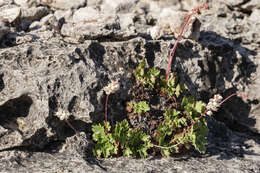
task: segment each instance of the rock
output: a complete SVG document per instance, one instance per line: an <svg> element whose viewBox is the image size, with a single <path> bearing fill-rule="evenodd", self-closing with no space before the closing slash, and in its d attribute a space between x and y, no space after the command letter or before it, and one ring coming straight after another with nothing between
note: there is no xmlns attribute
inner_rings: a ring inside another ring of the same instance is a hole
<svg viewBox="0 0 260 173"><path fill-rule="evenodd" d="M125 34L125 32L121 32L120 29L120 25L118 16L112 15L101 15L91 8L85 8L76 12L75 13L73 17L73 23L66 23L62 26L61 33L63 36L75 38L84 38L88 40L97 39L104 36L112 37L117 38L125 39L123 35ZM125 37L129 37L127 35L128 33L127 32Z"/></svg>
<svg viewBox="0 0 260 173"><path fill-rule="evenodd" d="M181 2L182 6L182 10L185 10L190 11L195 8L197 8L203 4L203 2L199 0L182 0Z"/></svg>
<svg viewBox="0 0 260 173"><path fill-rule="evenodd" d="M14 3L24 8L25 7L29 7L29 8L33 6L36 7L37 5L37 1L33 0L14 0Z"/></svg>
<svg viewBox="0 0 260 173"><path fill-rule="evenodd" d="M101 5L103 2L103 0L88 0L87 2L87 6L90 7L95 7Z"/></svg>
<svg viewBox="0 0 260 173"><path fill-rule="evenodd" d="M73 16L73 22L75 23L84 22L89 23L87 22L91 23L95 23L98 22L99 18L100 20L101 15L97 10L91 7L86 7L84 8L80 8L79 10L75 11L75 12Z"/></svg>
<svg viewBox="0 0 260 173"><path fill-rule="evenodd" d="M117 14L122 14L129 13L133 12L135 8L138 1L136 0L127 0L129 1L124 1L120 3L116 6L116 10L115 8Z"/></svg>
<svg viewBox="0 0 260 173"><path fill-rule="evenodd" d="M54 14L57 19L57 20L61 20L62 18L66 21L72 21L73 19L72 18L73 14L72 10L65 10L67 11L61 10L56 10Z"/></svg>
<svg viewBox="0 0 260 173"><path fill-rule="evenodd" d="M260 23L259 19L260 15L260 9L254 9L249 18L251 21L258 23Z"/></svg>
<svg viewBox="0 0 260 173"><path fill-rule="evenodd" d="M104 11L102 12L110 14L119 13L117 14L124 13L128 13L133 11L136 6L136 5L138 1L136 0L116 0L112 1L106 0L100 5L101 11Z"/></svg>
<svg viewBox="0 0 260 173"><path fill-rule="evenodd" d="M17 7L13 7L13 6L9 8L10 7L3 6L5 7L0 8L0 17L1 17L8 20L11 23L18 19L21 15L21 8Z"/></svg>
<svg viewBox="0 0 260 173"><path fill-rule="evenodd" d="M0 18L0 42L2 38L2 37L11 31L10 30L10 29L8 25L9 22L5 19Z"/></svg>
<svg viewBox="0 0 260 173"><path fill-rule="evenodd" d="M260 56L258 56L257 59L257 64L256 64L258 67L254 75L252 75L252 83L249 85L248 86L246 91L249 99L253 102L255 102L251 104L251 108L249 114L250 119L247 118L242 116L238 118L242 119L241 120L240 122L251 129L252 130L257 133L260 133L260 123L259 119L260 111L260 104L256 102L260 99L260 77L260 67L259 69L260 63Z"/></svg>
<svg viewBox="0 0 260 173"><path fill-rule="evenodd" d="M159 26L156 26L149 28L147 32L151 35L152 39L156 40L160 38L165 35L165 33L162 28L159 27Z"/></svg>
<svg viewBox="0 0 260 173"><path fill-rule="evenodd" d="M174 11L170 8L165 8L161 13L158 19L158 23L157 26L163 30L163 31L169 35L173 35L177 38L180 32L186 21L187 15L187 13L182 12L178 11ZM184 31L183 36L185 38L190 38L197 41L200 35L200 28L201 24L199 20L197 18L193 17L190 19L191 23L186 27L185 33Z"/></svg>
<svg viewBox="0 0 260 173"><path fill-rule="evenodd" d="M34 7L30 8L22 9L21 19L24 20L31 22L36 21L34 20L39 20L48 13L48 9L45 7Z"/></svg>
<svg viewBox="0 0 260 173"><path fill-rule="evenodd" d="M122 30L127 29L131 27L134 28L134 14L130 13L126 13L128 14L120 14L119 17L120 22L120 26Z"/></svg>
<svg viewBox="0 0 260 173"><path fill-rule="evenodd" d="M0 0L0 7L5 6L3 5L11 4L13 2L9 0Z"/></svg>
<svg viewBox="0 0 260 173"><path fill-rule="evenodd" d="M47 5L55 9L67 10L72 9L77 9L81 7L84 7L86 4L86 0L58 0L53 1L45 0L40 0L41 4Z"/></svg>
<svg viewBox="0 0 260 173"><path fill-rule="evenodd" d="M24 43L33 42L33 41L35 38L35 36L26 34L22 34L16 35L18 34L10 33L12 34L7 34L9 35L5 38L8 40L15 40L15 42L12 42L16 45L22 44Z"/></svg>
<svg viewBox="0 0 260 173"><path fill-rule="evenodd" d="M242 9L249 11L253 11L255 9L259 9L260 7L260 1L258 0L251 0L241 6Z"/></svg>
<svg viewBox="0 0 260 173"><path fill-rule="evenodd" d="M91 157L89 152L85 152L85 143L75 135L66 139L66 144L58 148L54 145L49 145L40 152L29 152L21 150L0 151L0 165L3 172L15 172L19 169L19 172L28 172L28 168L32 172L40 172L43 170L46 172L70 172L74 171L79 172L139 172L202 172L216 172L216 167L219 172L236 172L240 173L247 172L258 172L260 167L259 160L259 143L254 139L248 139L250 136L234 133L227 129L226 126L217 122L212 122L215 124L211 134L209 134L210 140L207 149L207 153L203 155L193 151L189 153L177 155L173 157L165 158L150 157L147 159L139 159L127 157L123 157L103 159L97 159L92 156ZM17 158L19 158L19 162L17 162ZM60 151L59 148L63 148Z"/></svg>
<svg viewBox="0 0 260 173"><path fill-rule="evenodd" d="M6 128L5 125L11 123L18 124L14 121L18 118L23 118L23 128L18 128L23 134L23 141L19 140L18 142L12 142L12 146L21 145L30 145L37 148L40 148L47 144L50 138L45 135L57 135L55 134L47 134L47 130L51 130L57 131L59 138L64 138L63 130L67 128L65 124L56 118L55 114L56 108L69 109L70 113L75 114L87 122L91 121L89 114L94 108L90 101L91 96L87 88L91 88L92 83L96 81L96 73L93 60L85 59L81 60L83 53L85 57L84 49L82 50L76 47L64 47L61 45L57 47L57 45L27 43L15 49L0 50L1 57L0 64L2 64L6 67L5 63L14 63L15 59L12 55L13 51L20 52L21 58L19 64L22 66L13 71L7 68L1 68L2 79L4 88L1 89L0 110L0 116L2 120L9 116L9 120L7 122L1 125ZM74 57L78 55L79 53L80 60L75 60ZM7 56L11 58L8 60L1 59ZM11 94L8 97L4 97L7 93ZM65 73L59 71L67 69ZM1 145L1 149L8 146ZM49 49L55 48L56 52ZM77 64L71 66L70 63L75 63ZM70 86L64 86L68 82ZM82 120L82 127L85 124ZM48 55L44 54L49 51ZM68 51L67 55L63 54ZM51 91L55 90L56 94ZM92 44L90 42L90 50ZM71 89L64 89L67 87ZM10 129L18 131L13 128Z"/></svg>
<svg viewBox="0 0 260 173"><path fill-rule="evenodd" d="M37 21L32 23L29 28L29 29L33 31L34 30L38 30L35 32L49 31L53 31L53 35L55 31L59 33L61 28L61 24L60 23L54 15L55 14L50 14L42 18L40 22ZM48 34L52 35L51 33L45 34L49 35Z"/></svg>
<svg viewBox="0 0 260 173"><path fill-rule="evenodd" d="M233 7L243 4L243 2L246 0L220 0L221 2L226 4L227 5L231 7Z"/></svg>
<svg viewBox="0 0 260 173"><path fill-rule="evenodd" d="M187 0L148 0L133 1L127 0L80 1L18 0L10 1L0 0L0 15L4 16L0 21L0 160L0 169L4 172L77 172L203 172L259 172L260 130L259 123L260 97L259 93L260 77L260 54L259 45L260 41L258 15L258 8L248 4L256 1L222 1L228 5L222 5L215 1L208 1L211 8L205 16L203 12L196 20L192 24L178 45L173 61L172 70L178 74L179 80L185 83L193 95L206 102L216 93L221 94L224 98L237 91L246 93L249 98L245 99L235 96L221 106L220 110L211 117L207 117L209 130L207 151L205 155L200 154L192 150L187 154L174 156L169 158L157 158L152 156L147 159L121 158L109 159L96 159L92 157L91 125L104 120L104 109L105 95L103 89L111 80L120 79L120 88L116 93L109 96L109 103L108 112L113 124L125 114L125 103L129 97L128 92L133 83L131 76L138 63L143 59L147 60L149 67L157 67L163 70L167 68L170 51L176 41L172 36L178 37L179 29L183 24L186 13L179 10L195 8L187 2L198 3ZM79 138L66 122L59 119L56 115L58 109L64 110L69 115L69 121L84 138ZM18 9L15 14L10 15L14 8L23 10L21 16ZM23 25L31 24L26 32L22 30ZM185 39L191 36L196 41ZM43 16L40 10L47 11Z"/></svg>

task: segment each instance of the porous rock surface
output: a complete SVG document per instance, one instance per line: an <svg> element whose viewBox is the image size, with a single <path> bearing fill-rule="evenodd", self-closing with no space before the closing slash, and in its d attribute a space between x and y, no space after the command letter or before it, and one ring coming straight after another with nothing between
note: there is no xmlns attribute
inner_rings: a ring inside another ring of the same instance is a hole
<svg viewBox="0 0 260 173"><path fill-rule="evenodd" d="M70 123L90 141L92 123L103 120L105 95L103 89L112 79L120 79L120 90L110 96L109 105L109 115L112 119L121 115L125 110L124 102L128 100L128 91L132 84L130 78L133 71L141 59L147 59L148 65L166 69L170 51L178 35L179 29L183 23L184 12L200 5L199 1L141 0L117 0L113 1L81 0L72 1L18 0L10 1L0 0L0 136L0 167L3 172L112 172L260 172L260 69L260 39L259 35L260 25L257 19L260 17L258 1L209 1L210 10L202 11L201 15L195 19L201 24L192 23L184 36L191 39L183 39L178 46L171 70L176 71L194 95L206 102L216 93L220 93L225 97L236 91L245 92L249 98L235 97L228 101L213 118L208 118L209 131L207 152L204 156L194 151L185 155L177 155L171 158L157 158L151 157L144 160L129 158L122 158L97 160L91 156L91 143L82 142L64 121L59 120L55 115L56 111L60 108L70 113Z"/></svg>

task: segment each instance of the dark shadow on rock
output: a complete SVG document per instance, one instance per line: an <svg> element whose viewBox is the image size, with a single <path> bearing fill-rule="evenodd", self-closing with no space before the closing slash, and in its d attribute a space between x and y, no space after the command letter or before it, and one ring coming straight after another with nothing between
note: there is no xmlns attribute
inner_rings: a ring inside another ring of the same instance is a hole
<svg viewBox="0 0 260 173"><path fill-rule="evenodd" d="M87 50L89 54L89 58L92 59L95 64L95 68L98 69L101 67L105 69L106 70L108 69L103 65L103 61L104 55L106 52L104 46L97 42L92 42L88 47L86 50Z"/></svg>
<svg viewBox="0 0 260 173"><path fill-rule="evenodd" d="M10 33L6 35L5 35L0 43L1 43L0 48L3 47L1 48L13 47L17 45L19 44L23 44L21 43L19 43L19 39L21 39L23 37L27 37L25 36L29 37L27 36L31 37L31 42L35 42L34 41L39 39L39 37L38 36L34 34L22 33L23 34L19 33L16 33L12 32L14 33ZM28 41L28 38L27 39ZM18 41L18 44L17 43Z"/></svg>
<svg viewBox="0 0 260 173"><path fill-rule="evenodd" d="M7 129L17 130L18 131L22 134L23 133L19 130L19 126L16 120L20 117L24 117L28 116L30 109L31 105L33 104L33 100L27 95L22 95L22 96L12 99L9 100L2 105L0 107L0 116L1 122L0 120L0 125Z"/></svg>
<svg viewBox="0 0 260 173"><path fill-rule="evenodd" d="M98 123L102 122L105 118L105 111L104 113L105 108L104 103L105 105L105 94L103 94L99 99L101 100L98 100L98 96L97 93L107 84L109 80L106 76L102 75L100 79L95 83L93 83L87 88L89 92L90 97L90 101L91 103L94 107L94 111L90 113L91 121L92 119L93 123ZM103 103L100 103L101 102Z"/></svg>
<svg viewBox="0 0 260 173"><path fill-rule="evenodd" d="M202 92L203 97L203 101L207 101L211 97L212 97L211 93L218 93L222 94L224 98L228 96L233 93L239 91L235 86L225 91L225 81L232 82L235 73L234 68L236 63L240 63L238 66L241 75L236 77L235 81L242 81L246 84L250 84L248 79L252 73L256 72L256 66L249 58L250 55L256 55L256 52L252 51L229 39L221 36L214 32L208 31L201 33L201 37L199 43L205 48L209 50L210 54L205 57L199 64L202 70L201 76L205 83L205 85L210 86ZM236 122L243 118L242 122L247 123L250 125L255 125L255 120L247 117L251 108L250 104L246 104L242 99L238 97L234 97L222 106L221 110L216 114L215 119L224 121L230 128L235 123L239 124L241 122ZM214 89L217 88L217 90Z"/></svg>
<svg viewBox="0 0 260 173"><path fill-rule="evenodd" d="M49 126L54 134L55 135L51 138L54 138L59 141L61 141L60 140L65 142L66 138L73 136L76 133L71 128L66 122L61 120L56 116L55 115L59 108L63 108L59 102L59 95L53 94L49 99L49 115L46 119L46 122ZM70 113L74 110L75 103L77 96L73 97L68 106L68 110L71 115L70 116L68 120L75 129L79 132L85 132L87 135L90 131L90 124L80 120L75 120L74 116ZM56 149L57 149L64 143L57 143ZM67 110L65 107L64 110ZM56 141L51 141L54 142Z"/></svg>
<svg viewBox="0 0 260 173"><path fill-rule="evenodd" d="M147 60L147 62L150 67L154 67L155 53L161 51L160 43L158 42L146 42L144 46L145 50L145 57Z"/></svg>
<svg viewBox="0 0 260 173"><path fill-rule="evenodd" d="M5 88L5 84L3 79L4 75L5 74L0 74L0 92Z"/></svg>

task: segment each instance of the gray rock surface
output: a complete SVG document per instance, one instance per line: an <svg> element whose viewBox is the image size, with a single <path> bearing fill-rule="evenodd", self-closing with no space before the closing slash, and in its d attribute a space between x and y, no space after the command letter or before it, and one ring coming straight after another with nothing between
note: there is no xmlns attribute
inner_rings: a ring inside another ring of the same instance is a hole
<svg viewBox="0 0 260 173"><path fill-rule="evenodd" d="M11 5L10 6L6 5L7 6L0 7L0 17L6 19L11 23L18 19L21 15L21 9L22 8Z"/></svg>
<svg viewBox="0 0 260 173"><path fill-rule="evenodd" d="M41 4L50 6L51 8L64 10L75 9L82 7L86 5L86 0L54 0L56 1L50 0L52 1L46 0L39 0Z"/></svg>
<svg viewBox="0 0 260 173"><path fill-rule="evenodd" d="M124 103L128 98L128 91L132 84L130 78L133 71L141 59L145 58L150 66L166 69L169 54L178 34L178 29L173 29L181 26L186 15L185 10L193 8L189 0L176 1L164 0L145 0L137 1L133 0L99 1L50 1L42 0L36 1L14 0L15 5L9 2L0 0L0 69L0 167L2 172L145 172L259 172L260 150L260 65L260 32L258 1L215 1L209 4L211 9L195 17L202 26L187 29L186 34L179 44L173 61L172 70L176 71L194 95L206 102L216 93L220 93L225 97L236 91L244 92L249 96L246 100L236 97L225 103L214 118L208 118L209 131L207 152L204 156L194 151L187 154L165 159L152 157L144 160L129 158L121 158L97 160L91 156L91 124L104 119L104 107L105 95L102 88L108 84L110 80L119 79L120 83L120 90L111 96L109 102L109 115L114 123L125 111ZM74 132L65 122L58 119L54 114L60 108L68 112L70 116L69 120L76 129L81 132L81 136L77 136ZM194 40L184 39L192 34L196 36ZM170 28L170 33L165 29L167 24ZM198 1L191 1L199 5Z"/></svg>

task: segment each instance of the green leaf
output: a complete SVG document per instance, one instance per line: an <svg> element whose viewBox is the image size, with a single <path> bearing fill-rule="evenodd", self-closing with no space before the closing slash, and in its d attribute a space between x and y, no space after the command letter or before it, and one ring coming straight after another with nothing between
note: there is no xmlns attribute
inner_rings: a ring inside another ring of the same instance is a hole
<svg viewBox="0 0 260 173"><path fill-rule="evenodd" d="M204 103L201 101L197 101L195 106L195 110L199 113L200 113L200 114L204 112L206 107Z"/></svg>
<svg viewBox="0 0 260 173"><path fill-rule="evenodd" d="M129 147L127 147L127 148L123 150L123 155L129 157L133 154L133 153Z"/></svg>
<svg viewBox="0 0 260 173"><path fill-rule="evenodd" d="M179 83L176 87L175 95L178 97L180 96L181 92L181 87Z"/></svg>
<svg viewBox="0 0 260 173"><path fill-rule="evenodd" d="M168 149L161 149L161 154L166 157L169 157L170 155L170 150Z"/></svg>
<svg viewBox="0 0 260 173"><path fill-rule="evenodd" d="M141 82L145 85L146 85L151 88L154 88L154 86L156 82L156 80L160 73L160 70L157 69L153 67L153 68L148 69L146 68L146 64L145 60L144 60L140 62L138 67L136 69L134 73L137 80Z"/></svg>
<svg viewBox="0 0 260 173"><path fill-rule="evenodd" d="M144 101L141 101L137 103L133 102L133 105L134 113L140 113L138 114L144 113L150 110L150 108L148 104Z"/></svg>
<svg viewBox="0 0 260 173"><path fill-rule="evenodd" d="M133 154L133 155L142 157L143 158L147 157L148 155L147 150L153 146L151 143L150 138L150 136L146 135L139 129L132 130L132 128L129 132L129 136L127 146L127 148L129 148Z"/></svg>
<svg viewBox="0 0 260 173"><path fill-rule="evenodd" d="M114 146L115 141L110 133L107 132L106 134L105 129L105 124L107 128L110 129L110 126L108 122L106 124L106 122L102 124L104 125L98 124L99 125L94 125L92 126L93 136L94 141L96 142L95 147L93 151L93 154L97 156L97 157L101 157L102 155L106 158L113 154L116 154L118 150L117 150L116 146Z"/></svg>
<svg viewBox="0 0 260 173"><path fill-rule="evenodd" d="M128 136L129 130L129 125L127 121L128 120L124 120L121 122L116 124L114 131L113 129L113 133L112 135L115 140L115 141L119 142L122 147L124 147L126 144Z"/></svg>

